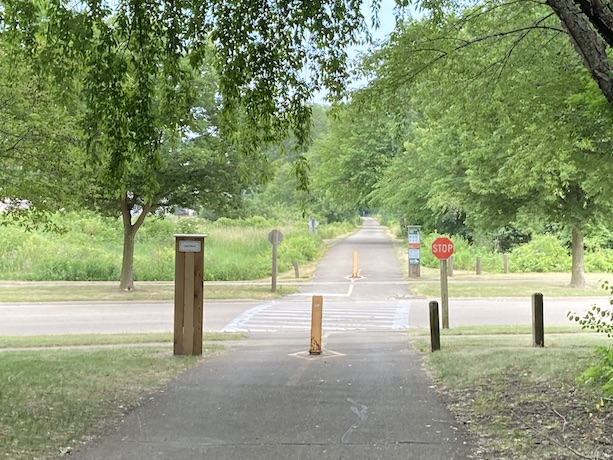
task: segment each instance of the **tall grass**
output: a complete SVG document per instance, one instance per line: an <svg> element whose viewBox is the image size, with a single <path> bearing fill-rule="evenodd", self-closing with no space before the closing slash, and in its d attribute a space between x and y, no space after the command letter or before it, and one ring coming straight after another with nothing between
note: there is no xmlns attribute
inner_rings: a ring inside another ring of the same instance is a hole
<svg viewBox="0 0 613 460"><path fill-rule="evenodd" d="M324 251L323 238L331 238L356 228L353 224L320 225L317 235L309 234L306 222L272 222L260 217L236 220L222 218L215 222L199 219L148 218L137 233L134 258L134 273L136 281L171 281L174 277L174 234L205 234L205 280L246 280L263 278L271 275L271 246L268 240L268 233L275 228L282 231L284 238L278 249L278 266L280 272L291 270L293 259L302 264L316 260ZM62 230L58 232L28 231L9 225L0 226L0 279L44 281L60 280L73 281L114 281L119 279L121 266L123 238L121 223L118 219L104 218L92 213L86 212L81 214L71 213L55 216L56 223Z"/></svg>

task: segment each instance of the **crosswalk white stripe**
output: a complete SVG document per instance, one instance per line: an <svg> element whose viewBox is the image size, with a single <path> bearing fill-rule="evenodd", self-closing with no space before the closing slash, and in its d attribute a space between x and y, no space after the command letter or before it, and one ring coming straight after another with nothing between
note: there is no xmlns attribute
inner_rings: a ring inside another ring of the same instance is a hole
<svg viewBox="0 0 613 460"><path fill-rule="evenodd" d="M324 306L323 329L333 331L379 329L404 329L408 328L410 301L397 301L392 305L379 302L355 302L348 306L340 305ZM271 332L290 329L309 329L311 325L311 306L303 304L296 305L278 302L272 302L256 306L240 315L223 328L222 331L235 332L244 331Z"/></svg>

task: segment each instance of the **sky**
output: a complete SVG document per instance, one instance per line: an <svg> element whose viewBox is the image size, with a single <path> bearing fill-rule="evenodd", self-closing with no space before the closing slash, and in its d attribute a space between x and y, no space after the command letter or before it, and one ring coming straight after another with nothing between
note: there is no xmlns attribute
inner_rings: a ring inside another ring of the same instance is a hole
<svg viewBox="0 0 613 460"><path fill-rule="evenodd" d="M371 26L370 31L375 41L381 41L386 39L394 30L396 21L394 12L395 0L381 0L381 4L378 16L379 20L379 27L375 29ZM362 8L362 12L368 23L370 25L372 14L370 8L371 3L370 0L364 0ZM348 50L350 59L354 59L358 57L359 53L368 50L368 45L354 47ZM316 103L325 104L325 93L321 92L315 96L314 101ZM366 80L360 80L350 84L350 87L357 88L366 85Z"/></svg>

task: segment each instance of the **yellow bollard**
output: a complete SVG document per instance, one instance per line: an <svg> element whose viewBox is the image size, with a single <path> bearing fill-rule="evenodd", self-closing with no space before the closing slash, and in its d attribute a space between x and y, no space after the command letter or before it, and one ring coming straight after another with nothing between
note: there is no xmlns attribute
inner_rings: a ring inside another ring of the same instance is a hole
<svg viewBox="0 0 613 460"><path fill-rule="evenodd" d="M312 296L312 311L311 334L311 343L309 352L311 355L316 354L318 355L322 353L322 320L323 300L323 296Z"/></svg>
<svg viewBox="0 0 613 460"><path fill-rule="evenodd" d="M358 264L358 253L357 251L353 253L353 261L352 278L358 278L358 271L359 273Z"/></svg>

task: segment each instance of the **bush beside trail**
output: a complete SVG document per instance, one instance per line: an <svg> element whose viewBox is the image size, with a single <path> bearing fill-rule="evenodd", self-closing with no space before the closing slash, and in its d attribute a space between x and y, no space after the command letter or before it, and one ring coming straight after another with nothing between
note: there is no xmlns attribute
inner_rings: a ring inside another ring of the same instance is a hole
<svg viewBox="0 0 613 460"><path fill-rule="evenodd" d="M570 249L564 246L562 242L553 235L535 235L529 242L515 247L509 254L510 271L514 273L559 272L571 272L571 260ZM502 273L504 268L502 253L494 251L492 247L470 243L461 237L453 236L451 238L454 244L454 255L453 260L454 268L460 270L474 271L477 257L481 257L482 271L492 273ZM585 251L585 271L590 272L609 272L613 270L613 249L603 248L594 248ZM426 267L435 268L439 267L439 261L431 253L430 249L433 241L442 235L433 233L426 235L422 235L421 264Z"/></svg>

